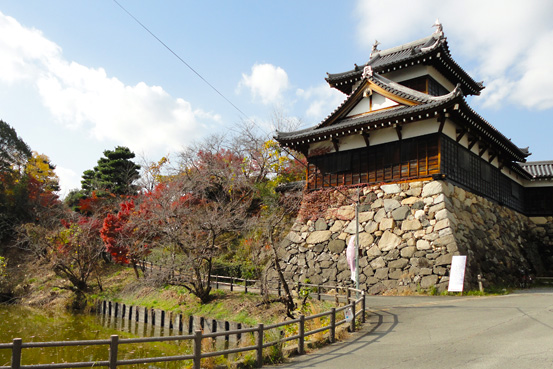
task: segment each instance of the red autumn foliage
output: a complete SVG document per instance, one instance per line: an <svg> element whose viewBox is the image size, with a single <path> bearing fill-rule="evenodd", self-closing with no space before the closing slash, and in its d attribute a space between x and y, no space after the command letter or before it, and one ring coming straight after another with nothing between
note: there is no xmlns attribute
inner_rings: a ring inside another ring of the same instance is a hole
<svg viewBox="0 0 553 369"><path fill-rule="evenodd" d="M129 218L135 207L134 201L131 201L120 203L120 210L117 215L107 214L103 222L103 226L100 232L101 237L106 246L107 252L111 254L115 262L123 264L129 264L129 241L132 231L127 225Z"/></svg>

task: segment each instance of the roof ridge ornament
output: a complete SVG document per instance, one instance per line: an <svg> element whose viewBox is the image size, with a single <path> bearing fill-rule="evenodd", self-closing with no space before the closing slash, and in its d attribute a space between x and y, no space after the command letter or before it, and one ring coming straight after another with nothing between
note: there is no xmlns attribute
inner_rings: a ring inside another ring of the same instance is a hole
<svg viewBox="0 0 553 369"><path fill-rule="evenodd" d="M374 44L373 44L370 56L371 56L372 58L373 54L380 52L381 50L378 49L378 45L382 44L377 40L375 40Z"/></svg>
<svg viewBox="0 0 553 369"><path fill-rule="evenodd" d="M368 78L373 76L373 71L371 66L365 66L363 70L362 77L364 79L368 79Z"/></svg>
<svg viewBox="0 0 553 369"><path fill-rule="evenodd" d="M438 17L435 22L431 27L436 27L436 31L433 33L436 34L440 37L444 37L443 26L440 22Z"/></svg>

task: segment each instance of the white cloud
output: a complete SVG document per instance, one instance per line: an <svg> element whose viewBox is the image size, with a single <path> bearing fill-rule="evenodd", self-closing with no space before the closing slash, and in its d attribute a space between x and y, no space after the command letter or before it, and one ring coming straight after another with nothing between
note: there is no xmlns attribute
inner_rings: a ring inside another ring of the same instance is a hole
<svg viewBox="0 0 553 369"><path fill-rule="evenodd" d="M56 166L55 172L59 179L60 191L60 197L64 197L68 194L71 189L77 189L81 187L81 176L70 169L58 166Z"/></svg>
<svg viewBox="0 0 553 369"><path fill-rule="evenodd" d="M205 131L204 126L220 121L220 116L194 108L185 100L171 96L159 86L149 86L142 82L132 86L126 85L116 78L108 76L105 70L101 68L96 69L63 59L61 48L54 43L44 38L40 31L23 27L15 19L0 14L0 83L15 83L21 81L32 81L42 99L44 105L59 122L69 128L83 130L91 137L100 141L109 140L129 147L134 151L146 151L144 152L175 150L197 138Z"/></svg>
<svg viewBox="0 0 553 369"><path fill-rule="evenodd" d="M510 103L518 104L531 109L544 109L553 107L553 96L550 89L553 79L553 70L546 65L553 56L552 40L553 24L549 21L553 10L553 2L536 0L520 1L491 0L485 1L476 0L454 1L429 0L384 2L372 0L359 0L356 13L359 19L358 32L361 45L366 48L368 53L375 38L382 42L381 49L395 46L399 43L406 42L428 35L433 31L430 27L437 17L442 22L454 59L462 58L474 65L469 71L476 80L484 80L487 87L476 101L488 107L493 104Z"/></svg>
<svg viewBox="0 0 553 369"><path fill-rule="evenodd" d="M296 93L298 97L308 101L308 107L306 111L306 116L312 120L319 121L323 119L333 111L347 96L333 88L330 88L328 84L323 83L317 86L308 88L307 90L298 89Z"/></svg>
<svg viewBox="0 0 553 369"><path fill-rule="evenodd" d="M239 84L238 89L240 89L243 85L247 87L254 98L259 98L263 104L274 104L282 101L284 92L289 89L289 80L286 71L280 67L275 66L271 64L254 64L251 69L251 74L242 74L242 79Z"/></svg>

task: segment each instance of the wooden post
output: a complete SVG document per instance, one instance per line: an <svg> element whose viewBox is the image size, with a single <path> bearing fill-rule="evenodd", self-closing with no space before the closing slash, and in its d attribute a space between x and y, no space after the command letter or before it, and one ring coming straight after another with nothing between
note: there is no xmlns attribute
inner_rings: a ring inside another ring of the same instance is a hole
<svg viewBox="0 0 553 369"><path fill-rule="evenodd" d="M248 285L248 281L249 280L245 279L244 280L245 293L249 292L248 291L247 287Z"/></svg>
<svg viewBox="0 0 553 369"><path fill-rule="evenodd" d="M305 354L304 344L305 338L305 316L300 314L299 329L298 350L298 354L301 355Z"/></svg>
<svg viewBox="0 0 553 369"><path fill-rule="evenodd" d="M124 319L126 314L126 304L122 304L122 311L121 318Z"/></svg>
<svg viewBox="0 0 553 369"><path fill-rule="evenodd" d="M278 284L278 297L281 297L281 282L279 279Z"/></svg>
<svg viewBox="0 0 553 369"><path fill-rule="evenodd" d="M189 317L188 332L190 334L192 334L193 330L194 322L194 318L191 314Z"/></svg>
<svg viewBox="0 0 553 369"><path fill-rule="evenodd" d="M160 326L162 327L165 327L165 312L163 309L161 312L160 322Z"/></svg>
<svg viewBox="0 0 553 369"><path fill-rule="evenodd" d="M232 293L233 291L234 277L231 277L231 281L230 290Z"/></svg>
<svg viewBox="0 0 553 369"><path fill-rule="evenodd" d="M263 363L263 348L264 324L260 323L258 326L257 337L257 346L256 350L257 354L256 363L258 368L262 367Z"/></svg>
<svg viewBox="0 0 553 369"><path fill-rule="evenodd" d="M117 368L117 364L118 344L118 335L112 335L111 338L109 356L109 369L115 369Z"/></svg>
<svg viewBox="0 0 553 369"><path fill-rule="evenodd" d="M321 284L318 284L317 291L317 297L318 301L321 301Z"/></svg>
<svg viewBox="0 0 553 369"><path fill-rule="evenodd" d="M219 289L219 284L218 275L215 276L216 289Z"/></svg>
<svg viewBox="0 0 553 369"><path fill-rule="evenodd" d="M334 343L335 341L336 321L336 309L333 307L332 309L331 307L330 324L329 339L330 343Z"/></svg>
<svg viewBox="0 0 553 369"><path fill-rule="evenodd" d="M22 338L17 338L13 339L11 367L13 369L19 369L21 365L22 342Z"/></svg>
<svg viewBox="0 0 553 369"><path fill-rule="evenodd" d="M193 365L193 369L201 369L201 348L202 334L201 330L196 330L194 334L194 352Z"/></svg>
<svg viewBox="0 0 553 369"><path fill-rule="evenodd" d="M227 321L225 321L224 324L224 330L228 332L230 329L230 323ZM229 335L227 335L229 334L225 335L225 341L228 342L229 340Z"/></svg>
<svg viewBox="0 0 553 369"><path fill-rule="evenodd" d="M239 333L237 335L237 344L240 343L242 335L243 334ZM242 325L241 323L237 323L237 329L240 330L242 329Z"/></svg>

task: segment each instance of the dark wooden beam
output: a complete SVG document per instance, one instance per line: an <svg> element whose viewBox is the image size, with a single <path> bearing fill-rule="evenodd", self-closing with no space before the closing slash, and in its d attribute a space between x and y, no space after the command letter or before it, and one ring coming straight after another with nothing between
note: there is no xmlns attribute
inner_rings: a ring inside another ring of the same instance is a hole
<svg viewBox="0 0 553 369"><path fill-rule="evenodd" d="M335 138L332 138L331 140L333 144L335 151L336 152L340 151L339 150L339 139Z"/></svg>
<svg viewBox="0 0 553 369"><path fill-rule="evenodd" d="M437 119L440 124L439 127L438 133L442 133L445 123L446 119L444 114L439 114Z"/></svg>
<svg viewBox="0 0 553 369"><path fill-rule="evenodd" d="M492 163L492 162L497 156L497 152L490 151L489 156L488 162L491 163Z"/></svg>
<svg viewBox="0 0 553 369"><path fill-rule="evenodd" d="M483 144L481 145L479 145L479 157L482 157L485 152L487 149L488 148L487 145Z"/></svg>
<svg viewBox="0 0 553 369"><path fill-rule="evenodd" d="M362 133L362 135L364 139L366 146L369 147L370 145L370 133Z"/></svg>
<svg viewBox="0 0 553 369"><path fill-rule="evenodd" d="M398 124L395 124L394 127L398 136L398 139L401 140L402 140L402 126Z"/></svg>
<svg viewBox="0 0 553 369"><path fill-rule="evenodd" d="M464 136L467 132L467 130L465 129L458 129L456 130L457 134L456 142L460 142L460 141Z"/></svg>
<svg viewBox="0 0 553 369"><path fill-rule="evenodd" d="M505 161L502 157L498 157L498 163L499 161L498 169L501 170L503 169L505 165Z"/></svg>
<svg viewBox="0 0 553 369"><path fill-rule="evenodd" d="M469 142L468 149L471 150L474 145L478 142L478 137L470 136L469 137Z"/></svg>

